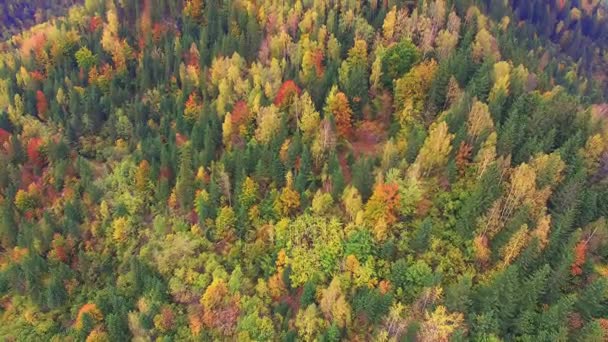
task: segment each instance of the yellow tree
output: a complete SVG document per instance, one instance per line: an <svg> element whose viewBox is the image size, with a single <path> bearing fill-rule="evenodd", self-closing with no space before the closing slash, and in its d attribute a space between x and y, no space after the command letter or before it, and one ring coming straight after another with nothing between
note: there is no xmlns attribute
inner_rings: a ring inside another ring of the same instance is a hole
<svg viewBox="0 0 608 342"><path fill-rule="evenodd" d="M351 220L355 218L362 207L362 198L359 192L355 186L349 185L344 191L342 197L342 201L345 209L348 215L350 216Z"/></svg>
<svg viewBox="0 0 608 342"><path fill-rule="evenodd" d="M600 163L600 159L602 155L606 150L608 145L605 140L603 136L599 134L596 134L590 137L589 136L584 148L580 152L584 159L586 167L592 174L596 172L599 167Z"/></svg>
<svg viewBox="0 0 608 342"><path fill-rule="evenodd" d="M281 122L280 114L277 107L271 104L270 106L260 108L256 118L257 124L257 128L255 132L256 139L262 143L266 144L269 143L272 138L278 130L280 128Z"/></svg>
<svg viewBox="0 0 608 342"><path fill-rule="evenodd" d="M217 237L223 239L230 240L234 235L234 230L236 226L236 216L232 207L224 206L220 210L216 218L215 224Z"/></svg>
<svg viewBox="0 0 608 342"><path fill-rule="evenodd" d="M417 121L422 121L421 115L429 90L437 69L437 64L435 60L432 60L421 63L414 67L405 75L395 82L395 105L399 123L404 127L408 125L412 120Z"/></svg>
<svg viewBox="0 0 608 342"><path fill-rule="evenodd" d="M304 140L307 141L311 141L314 136L318 132L320 123L320 114L316 110L309 94L305 91L296 102L296 107L299 113L300 114L296 116L299 118L298 123L298 128L302 131Z"/></svg>
<svg viewBox="0 0 608 342"><path fill-rule="evenodd" d="M443 60L447 59L454 50L458 44L459 36L457 32L452 32L448 30L443 30L439 32L439 33L435 41L437 46L436 49L439 59Z"/></svg>
<svg viewBox="0 0 608 342"><path fill-rule="evenodd" d="M480 62L486 58L491 58L494 60L500 60L501 55L499 50L498 43L494 37L484 28L482 27L477 34L473 45L472 52L473 58L476 62Z"/></svg>
<svg viewBox="0 0 608 342"><path fill-rule="evenodd" d="M351 317L351 309L342 291L340 279L338 277L334 277L327 289L320 290L320 297L319 306L326 318L326 319L335 323L340 327L344 327L350 323Z"/></svg>
<svg viewBox="0 0 608 342"><path fill-rule="evenodd" d="M477 178L481 177L486 170L489 165L496 159L496 148L497 136L496 132L492 132L488 137L475 157L474 161L475 161L477 168Z"/></svg>
<svg viewBox="0 0 608 342"><path fill-rule="evenodd" d="M424 177L425 176L437 169L444 166L447 162L448 156L451 150L451 142L455 135L449 133L447 124L443 121L442 122L431 124L429 135L425 141L419 153L415 162Z"/></svg>
<svg viewBox="0 0 608 342"><path fill-rule="evenodd" d="M544 249L548 243L549 239L548 240L549 233L551 226L551 215L546 214L542 216L537 222L536 227L532 232L532 236L537 238L541 249Z"/></svg>
<svg viewBox="0 0 608 342"><path fill-rule="evenodd" d="M385 40L390 41L391 41L393 37L395 32L395 28L397 17L397 10L396 6L393 6L391 10L387 13L383 24L383 35Z"/></svg>
<svg viewBox="0 0 608 342"><path fill-rule="evenodd" d="M425 313L426 319L422 325L418 336L421 342L447 342L452 333L462 325L464 320L462 313L449 313L444 306L438 306L431 314Z"/></svg>
<svg viewBox="0 0 608 342"><path fill-rule="evenodd" d="M139 165L136 171L135 176L135 186L138 191L145 194L149 190L151 185L150 182L150 166L147 160L142 160Z"/></svg>
<svg viewBox="0 0 608 342"><path fill-rule="evenodd" d="M127 241L131 232L131 226L128 220L124 216L115 219L112 224L112 237L116 242L123 243Z"/></svg>
<svg viewBox="0 0 608 342"><path fill-rule="evenodd" d="M309 305L306 309L299 311L296 317L295 321L295 325L298 330L299 335L303 341L316 341L316 337L323 327L324 327L325 323L323 319L319 317L318 308L314 303Z"/></svg>
<svg viewBox="0 0 608 342"><path fill-rule="evenodd" d="M474 143L479 137L485 133L489 133L494 130L494 123L490 114L489 109L487 105L479 101L475 101L473 105L469 114L467 125L469 135L471 139L471 143Z"/></svg>
<svg viewBox="0 0 608 342"><path fill-rule="evenodd" d="M233 122L231 113L227 113L224 119L224 122L222 126L222 139L225 147L229 150L231 149L232 145L233 126Z"/></svg>
<svg viewBox="0 0 608 342"><path fill-rule="evenodd" d="M529 240L528 228L528 224L523 224L511 237L508 242L502 250L501 254L503 258L503 266L509 265L520 253L523 248Z"/></svg>
<svg viewBox="0 0 608 342"><path fill-rule="evenodd" d="M279 197L278 210L285 216L289 215L299 208L300 204L300 196L293 186L293 176L291 172L288 172L286 176L286 185L283 189Z"/></svg>

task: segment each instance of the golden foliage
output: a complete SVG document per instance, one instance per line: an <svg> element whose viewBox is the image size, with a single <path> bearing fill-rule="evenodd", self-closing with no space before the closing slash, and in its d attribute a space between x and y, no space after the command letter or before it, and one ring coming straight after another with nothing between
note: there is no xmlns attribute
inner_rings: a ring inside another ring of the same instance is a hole
<svg viewBox="0 0 608 342"><path fill-rule="evenodd" d="M83 315L88 314L91 319L95 322L99 322L104 318L101 312L94 303L87 303L80 308L75 322L75 328L79 330L83 329Z"/></svg>
<svg viewBox="0 0 608 342"><path fill-rule="evenodd" d="M518 230L518 231L513 234L508 242L504 247L501 252L503 259L503 264L504 266L508 265L518 256L525 245L528 241L529 237L527 224L523 224Z"/></svg>
<svg viewBox="0 0 608 342"><path fill-rule="evenodd" d="M464 319L462 313L449 313L445 307L440 305L431 314L425 313L426 320L422 325L418 338L419 337L421 342L441 342L448 341L451 334L464 323Z"/></svg>
<svg viewBox="0 0 608 342"><path fill-rule="evenodd" d="M448 156L451 150L451 142L455 135L449 133L447 125L445 121L440 121L442 122L432 124L429 131L429 134L422 147L415 162L419 166L423 176L427 175L432 171L444 166L447 161Z"/></svg>
<svg viewBox="0 0 608 342"><path fill-rule="evenodd" d="M402 127L406 126L411 122L412 118L421 120L420 116L430 87L438 67L436 60L429 60L421 63L412 68L408 73L395 82L395 104L398 120Z"/></svg>
<svg viewBox="0 0 608 342"><path fill-rule="evenodd" d="M485 133L489 133L494 130L494 123L490 114L489 109L487 105L479 101L475 101L470 111L468 120L467 125L469 135L472 137L473 141L480 136Z"/></svg>

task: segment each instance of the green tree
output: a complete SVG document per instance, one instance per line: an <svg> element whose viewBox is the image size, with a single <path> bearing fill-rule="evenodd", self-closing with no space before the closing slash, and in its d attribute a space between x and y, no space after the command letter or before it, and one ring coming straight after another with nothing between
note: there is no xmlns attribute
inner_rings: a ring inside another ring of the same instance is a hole
<svg viewBox="0 0 608 342"><path fill-rule="evenodd" d="M408 72L411 68L420 58L417 48L410 40L405 39L391 46L383 53L381 62L382 68L382 75L381 80L385 87L390 89L393 83L393 81L398 79Z"/></svg>

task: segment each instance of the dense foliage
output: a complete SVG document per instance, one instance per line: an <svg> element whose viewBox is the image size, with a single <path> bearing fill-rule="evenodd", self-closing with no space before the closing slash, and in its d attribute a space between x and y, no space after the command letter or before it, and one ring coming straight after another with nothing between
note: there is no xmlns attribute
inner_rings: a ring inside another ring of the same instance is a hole
<svg viewBox="0 0 608 342"><path fill-rule="evenodd" d="M272 0L87 0L81 5L63 2L66 15L29 28L9 23L4 26L24 30L0 45L0 339L12 341L199 341L220 340L257 341L512 341L604 341L608 336L608 132L605 79L606 8L597 1L388 0L384 1Z"/></svg>

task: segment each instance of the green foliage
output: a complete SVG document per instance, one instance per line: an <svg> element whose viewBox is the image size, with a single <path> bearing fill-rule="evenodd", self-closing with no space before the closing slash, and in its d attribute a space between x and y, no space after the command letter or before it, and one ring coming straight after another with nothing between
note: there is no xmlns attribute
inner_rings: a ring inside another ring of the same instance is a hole
<svg viewBox="0 0 608 342"><path fill-rule="evenodd" d="M390 295L386 294L382 294L376 289L362 288L357 290L353 299L353 309L356 314L365 319L373 323L377 323L389 310L392 299Z"/></svg>
<svg viewBox="0 0 608 342"><path fill-rule="evenodd" d="M548 7L545 1L308 1L182 0L60 1L18 0L0 3L0 34L4 41L0 63L0 340L21 341L71 340L85 341L362 340L429 341L602 341L605 337L608 246L608 139L605 102L608 66L604 2L565 1Z"/></svg>
<svg viewBox="0 0 608 342"><path fill-rule="evenodd" d="M79 67L80 68L86 71L88 70L96 64L97 60L97 56L92 53L87 47L82 47L75 53L75 57Z"/></svg>
<svg viewBox="0 0 608 342"><path fill-rule="evenodd" d="M390 278L395 287L401 290L405 299L410 302L412 300L421 292L423 288L432 285L432 280L433 271L424 261L420 260L412 263L400 258L391 267L391 273Z"/></svg>
<svg viewBox="0 0 608 342"><path fill-rule="evenodd" d="M382 57L382 77L381 79L385 87L390 88L395 80L406 74L410 69L419 59L420 55L415 45L410 41L405 39L388 48L384 53Z"/></svg>

